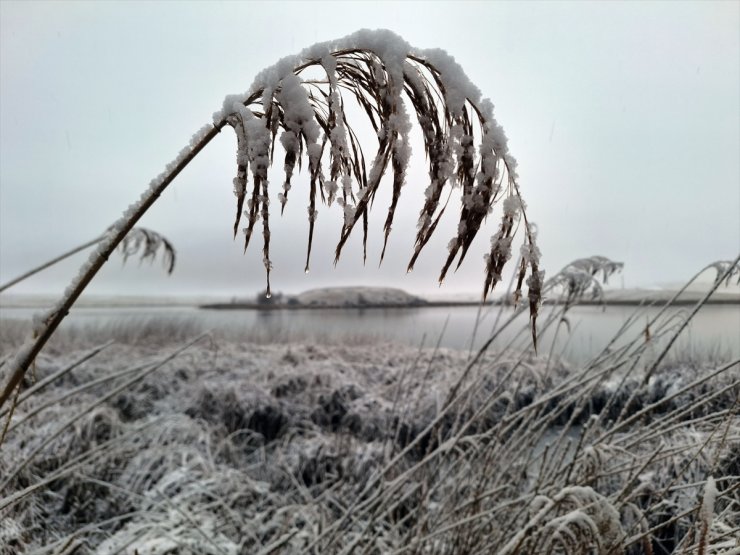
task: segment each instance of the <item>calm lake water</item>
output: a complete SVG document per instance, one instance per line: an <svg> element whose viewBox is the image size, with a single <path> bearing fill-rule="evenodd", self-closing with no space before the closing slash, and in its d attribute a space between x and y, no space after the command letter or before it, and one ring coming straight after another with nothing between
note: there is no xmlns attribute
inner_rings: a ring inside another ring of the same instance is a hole
<svg viewBox="0 0 740 555"><path fill-rule="evenodd" d="M513 313L512 308L486 307L479 312L476 306L440 308L282 310L266 311L244 310L206 310L190 307L75 308L62 326L133 326L153 319L169 323L188 325L191 329L212 329L233 337L263 341L288 341L293 340L341 343L391 341L411 345L439 346L460 349L477 348L489 338L493 329L510 319ZM644 341L646 324L658 313L658 309L610 306L605 309L598 307L578 307L571 309L555 334L553 325L539 335L540 352L549 352L554 343L554 351L577 363L596 355L632 316L637 314L634 322L622 336L618 345L637 337ZM736 305L705 306L683 332L674 346L676 355L740 357L740 308ZM493 344L494 348L501 348L510 344L517 348L531 344L527 314L521 314L507 327ZM0 308L0 326L6 320L29 319L36 309L24 308ZM665 315L674 325L689 312L688 308L674 308ZM543 307L537 324L542 326L558 307ZM652 325L649 335L654 342L661 328Z"/></svg>

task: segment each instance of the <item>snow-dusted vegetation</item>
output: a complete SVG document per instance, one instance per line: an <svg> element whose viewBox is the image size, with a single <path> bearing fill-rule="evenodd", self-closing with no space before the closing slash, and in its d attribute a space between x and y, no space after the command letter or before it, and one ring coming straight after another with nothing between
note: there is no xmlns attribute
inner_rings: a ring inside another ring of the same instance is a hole
<svg viewBox="0 0 740 555"><path fill-rule="evenodd" d="M740 360L677 361L669 355L672 345L713 291L682 314L659 312L635 337L618 337L588 362L571 366L537 338L546 328L568 333L568 311L582 299L601 296L601 283L622 266L600 256L576 261L545 282L534 230L526 217L505 135L493 116L492 107L445 52L414 49L391 33L363 31L332 43L317 45L262 72L246 94L227 97L222 109L112 227L53 310L26 326L5 322L0 330L0 418L0 549L3 553L196 554L600 554L740 554ZM410 111L422 130L430 178L409 269L431 237L445 209L448 189L461 195L461 215L439 278L464 257L487 215L500 206L500 222L485 260L484 297L502 278L517 228L523 236L512 284L517 310L498 319L489 341L476 353L372 343L361 345L286 343L260 344L176 326L141 330L114 329L110 337L86 336L71 327L51 336L100 266L169 183L218 132L231 125L238 139L235 234L246 217L245 243L262 220L263 258L270 289L270 194L268 172L276 139L285 151L283 187L276 199L287 203L296 164L304 157L310 174L308 259L318 197L340 206L344 216L336 257L357 222L363 222L388 165L392 168L393 194L383 232L390 233L409 158ZM360 103L377 134L377 152L368 164L343 110L344 94ZM526 310L532 317L521 333L532 338L524 349L488 348ZM740 273L737 260L716 264L716 286ZM560 296L565 302L537 319L541 296ZM309 68L320 72L319 79L300 77ZM519 302L525 282L529 289L527 303Z"/></svg>
<svg viewBox="0 0 740 555"><path fill-rule="evenodd" d="M5 553L528 553L738 553L740 518L740 419L737 415L740 361L661 361L657 340L672 337L684 322L672 318L652 321L650 336L639 334L623 348L605 351L584 365L572 366L552 356L504 349L473 354L448 349L417 349L391 344L259 344L222 336L198 336L187 329L149 329L144 339L132 329L114 328L109 338L84 336L67 327L55 338L16 397L12 420L2 411L7 427L0 457L2 534ZM591 271L608 268L601 259L570 266L548 283L567 296L591 294ZM2 353L11 353L24 334L8 322L0 336ZM557 325L569 308L553 310L542 326ZM725 278L733 267L722 265Z"/></svg>

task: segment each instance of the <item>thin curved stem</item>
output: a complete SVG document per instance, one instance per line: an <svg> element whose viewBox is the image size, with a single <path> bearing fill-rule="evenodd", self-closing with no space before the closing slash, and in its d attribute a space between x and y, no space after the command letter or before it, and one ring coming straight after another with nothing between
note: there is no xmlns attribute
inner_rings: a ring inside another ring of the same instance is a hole
<svg viewBox="0 0 740 555"><path fill-rule="evenodd" d="M61 255L43 264L38 266L19 276L9 281L4 284L0 285L0 292L1 292L24 280L65 259L100 242L106 235L101 235L96 238L68 251Z"/></svg>

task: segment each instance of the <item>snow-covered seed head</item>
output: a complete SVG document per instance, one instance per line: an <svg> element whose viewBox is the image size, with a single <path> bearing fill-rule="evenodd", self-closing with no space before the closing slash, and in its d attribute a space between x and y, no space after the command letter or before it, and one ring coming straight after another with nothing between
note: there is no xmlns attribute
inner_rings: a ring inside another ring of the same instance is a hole
<svg viewBox="0 0 740 555"><path fill-rule="evenodd" d="M335 201L344 212L344 221L335 250L335 264L358 221L363 221L364 246L367 242L367 214L386 173L392 173L392 194L384 225L383 258L412 152L410 136L413 115L420 127L430 180L419 216L414 251L408 265L409 271L436 229L446 205L446 191L459 190L461 205L456 236L449 241L449 252L438 279L441 283L454 261L459 268L481 226L496 205L503 204L501 225L486 265L484 298L500 279L501 271L511 256L511 242L517 229L523 227L527 256L519 270L521 275L531 273L529 283L540 286L539 261L532 224L528 221L515 174L516 161L509 152L506 135L494 116L493 106L470 81L458 63L441 49L415 49L392 32L363 30L338 40L317 44L260 72L247 94L227 96L222 111L215 114L216 126L231 125L237 134L237 176L233 182L238 205L234 230L238 228L244 202L249 208L244 212L249 221L245 238L247 244L260 213L268 230L267 193L268 167L272 164L276 142L284 150L282 190L278 195L282 210L286 205L295 170L305 159L308 172L308 241L306 269L309 261L316 216L316 196L330 205ZM364 113L375 134L369 145L362 143L344 109L349 103L358 109L349 113ZM530 289L530 303L535 316L541 294ZM252 175L251 189L248 183L249 168Z"/></svg>
<svg viewBox="0 0 740 555"><path fill-rule="evenodd" d="M168 273L171 274L174 269L176 258L176 252L171 242L166 238L158 233L146 228L134 227L123 239L118 248L124 258L124 262L130 257L139 254L141 261L147 260L152 261L156 258L157 254L161 252L162 261Z"/></svg>

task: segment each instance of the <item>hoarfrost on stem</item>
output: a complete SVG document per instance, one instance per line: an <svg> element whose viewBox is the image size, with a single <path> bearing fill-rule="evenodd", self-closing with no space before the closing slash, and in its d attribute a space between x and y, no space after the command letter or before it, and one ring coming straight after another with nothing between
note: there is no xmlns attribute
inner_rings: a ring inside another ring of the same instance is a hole
<svg viewBox="0 0 740 555"><path fill-rule="evenodd" d="M718 494L716 482L712 476L709 476L706 482L700 512L700 518L702 525L708 529L711 525L714 514L715 501Z"/></svg>

